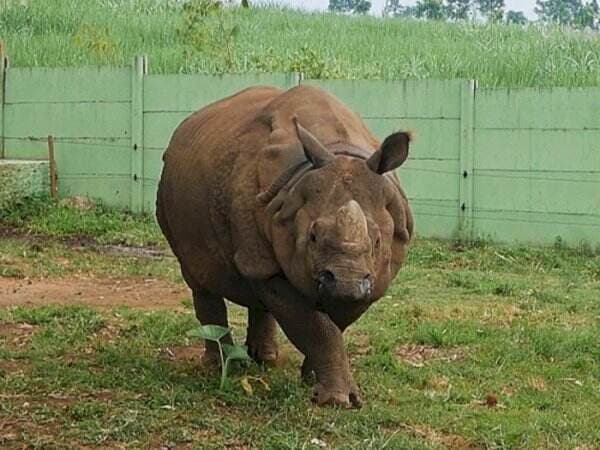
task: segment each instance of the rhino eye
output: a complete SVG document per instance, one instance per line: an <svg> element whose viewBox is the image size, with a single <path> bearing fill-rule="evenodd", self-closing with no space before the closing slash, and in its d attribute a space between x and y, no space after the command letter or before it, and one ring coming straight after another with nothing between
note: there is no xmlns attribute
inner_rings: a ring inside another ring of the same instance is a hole
<svg viewBox="0 0 600 450"><path fill-rule="evenodd" d="M379 249L381 242L380 238L378 236L375 242L375 248L378 249Z"/></svg>

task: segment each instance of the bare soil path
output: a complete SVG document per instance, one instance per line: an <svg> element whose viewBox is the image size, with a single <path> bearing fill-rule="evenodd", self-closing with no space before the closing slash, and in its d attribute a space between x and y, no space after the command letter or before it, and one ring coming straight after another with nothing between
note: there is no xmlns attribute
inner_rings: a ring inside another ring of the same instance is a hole
<svg viewBox="0 0 600 450"><path fill-rule="evenodd" d="M191 297L188 290L183 284L176 284L160 279L138 278L61 278L29 279L7 278L0 277L0 307L20 305L77 304L106 308L124 306L147 309L174 308L181 307L181 300Z"/></svg>

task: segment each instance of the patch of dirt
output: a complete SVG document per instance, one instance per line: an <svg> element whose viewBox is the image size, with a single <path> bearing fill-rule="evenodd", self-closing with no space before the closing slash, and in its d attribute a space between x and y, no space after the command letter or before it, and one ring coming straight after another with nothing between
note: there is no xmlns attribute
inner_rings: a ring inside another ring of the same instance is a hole
<svg viewBox="0 0 600 450"><path fill-rule="evenodd" d="M92 391L71 392L67 393L58 391L47 393L40 397L40 395L36 396L23 394L7 395L0 396L0 398L12 399L18 399L22 403L39 406L47 405L59 407L65 405L71 405L86 400L92 400L107 403L118 397L120 399L128 399L125 395L118 391L106 389L99 389Z"/></svg>
<svg viewBox="0 0 600 450"><path fill-rule="evenodd" d="M167 442L161 443L160 441L156 441L149 444L149 448L153 450L190 450L194 448L194 444L190 443L183 443L185 444L171 442Z"/></svg>
<svg viewBox="0 0 600 450"><path fill-rule="evenodd" d="M427 385L436 390L447 390L449 385L449 380L447 377L440 375L435 375L433 376L427 380Z"/></svg>
<svg viewBox="0 0 600 450"><path fill-rule="evenodd" d="M436 430L426 425L419 425L401 424L400 427L414 436L427 440L428 442L443 446L451 449L460 450L476 450L484 448L469 441L465 438L459 435L442 431Z"/></svg>
<svg viewBox="0 0 600 450"><path fill-rule="evenodd" d="M505 405L499 401L498 395L494 393L487 393L483 399L475 399L470 402L470 405L474 407L485 407L493 409L493 408L506 409Z"/></svg>
<svg viewBox="0 0 600 450"><path fill-rule="evenodd" d="M64 430L62 422L52 416L44 420L43 424L37 423L33 416L39 414L38 408L26 400L18 399L18 408L13 409L11 416L5 421L0 421L0 448L5 449L16 449L33 448L31 442L36 442L36 447L43 448L48 447L55 444L56 438Z"/></svg>
<svg viewBox="0 0 600 450"><path fill-rule="evenodd" d="M135 257L158 258L170 257L175 258L172 254L165 251L159 248L153 247L148 247L130 246L119 244L121 245L94 245L90 247L94 250L100 252L112 254L117 254L123 256Z"/></svg>
<svg viewBox="0 0 600 450"><path fill-rule="evenodd" d="M27 234L15 227L5 224L7 223L0 222L0 238L18 238L27 236Z"/></svg>
<svg viewBox="0 0 600 450"><path fill-rule="evenodd" d="M451 362L465 360L467 349L462 347L444 348L439 348L425 345L409 344L404 344L396 348L395 354L401 361L414 367L422 367L429 362L438 361L442 361Z"/></svg>
<svg viewBox="0 0 600 450"><path fill-rule="evenodd" d="M90 210L94 208L96 204L93 200L87 197L83 196L73 196L64 198L59 201L59 206L68 207L80 210Z"/></svg>
<svg viewBox="0 0 600 450"><path fill-rule="evenodd" d="M0 322L0 337L5 337L24 336L28 336L32 334L36 327L36 326L24 322L20 323L6 322Z"/></svg>
<svg viewBox="0 0 600 450"><path fill-rule="evenodd" d="M199 362L204 352L204 344L200 341L189 346L180 345L168 346L160 349L160 353L161 357L170 361L179 362Z"/></svg>
<svg viewBox="0 0 600 450"><path fill-rule="evenodd" d="M93 333L93 337L98 339L104 342L113 343L117 338L121 336L124 330L125 325L119 321L117 322L113 316L112 318L108 319L103 327L95 333Z"/></svg>
<svg viewBox="0 0 600 450"><path fill-rule="evenodd" d="M10 421L5 421L0 424L0 448L12 448L8 445L15 445L16 447L18 437L20 436L19 429L14 422Z"/></svg>
<svg viewBox="0 0 600 450"><path fill-rule="evenodd" d="M229 450L247 450L250 448L249 445L240 440L236 438L228 439L225 443L225 448Z"/></svg>
<svg viewBox="0 0 600 450"><path fill-rule="evenodd" d="M137 278L69 278L34 279L17 279L0 277L0 307L23 305L29 306L55 304L77 304L105 308L111 308L121 306L126 306L145 309L182 308L181 302L182 298L189 297L189 291L185 285L172 283L159 279Z"/></svg>
<svg viewBox="0 0 600 450"><path fill-rule="evenodd" d="M153 450L190 450L197 447L198 443L206 443L221 436L215 431L206 429L204 430L198 430L188 435L185 439L186 442L173 442L169 440L164 436L161 435L152 437L146 447L147 448ZM240 447L229 447L228 445L227 450Z"/></svg>
<svg viewBox="0 0 600 450"><path fill-rule="evenodd" d="M10 345L16 347L25 347L29 342L32 335L37 327L33 325L25 323L0 322L0 341L5 345Z"/></svg>
<svg viewBox="0 0 600 450"><path fill-rule="evenodd" d="M13 376L19 374L23 374L29 369L30 365L28 361L12 359L0 359L0 379L5 376ZM0 399L2 398L0 395Z"/></svg>

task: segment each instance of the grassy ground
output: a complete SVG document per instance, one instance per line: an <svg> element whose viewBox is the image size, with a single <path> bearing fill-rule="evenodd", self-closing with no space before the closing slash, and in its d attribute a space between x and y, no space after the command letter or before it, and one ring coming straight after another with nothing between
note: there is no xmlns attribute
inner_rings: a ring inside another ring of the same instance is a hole
<svg viewBox="0 0 600 450"><path fill-rule="evenodd" d="M170 309L150 310L127 307L99 308L83 305L12 306L0 308L0 448L298 448L414 449L431 448L538 448L591 449L600 447L600 269L600 255L569 250L504 247L483 244L467 246L428 240L416 240L408 262L387 295L347 332L346 338L357 380L367 401L361 410L320 409L309 405L310 387L299 383L299 356L282 337L284 361L276 368L237 368L225 390L218 390L219 376L198 366L199 344L185 335L196 324L189 299ZM45 207L41 201L1 219L0 268L5 276L19 277L25 284L76 276L142 279L179 280L174 258L103 252L105 245L135 244L164 251L164 244L150 218L138 218L104 209L79 211L66 207ZM245 325L243 310L232 307L233 335L241 341ZM252 386L251 394L243 388L242 380Z"/></svg>
<svg viewBox="0 0 600 450"><path fill-rule="evenodd" d="M600 86L600 36L596 34L549 28L494 25L452 24L409 20L338 16L329 14L310 14L277 8L232 9L203 18L199 10L182 11L181 2L150 0L115 0L107 1L85 0L3 0L8 5L0 14L0 37L6 41L13 66L129 65L135 53L149 54L151 72L279 72L302 71L310 78L333 78L438 79L477 78L483 86Z"/></svg>

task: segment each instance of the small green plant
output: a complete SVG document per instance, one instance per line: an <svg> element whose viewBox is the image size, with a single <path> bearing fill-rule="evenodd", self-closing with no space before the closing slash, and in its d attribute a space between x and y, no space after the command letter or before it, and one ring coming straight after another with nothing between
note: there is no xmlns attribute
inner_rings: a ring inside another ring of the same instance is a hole
<svg viewBox="0 0 600 450"><path fill-rule="evenodd" d="M100 26L85 24L78 29L73 38L76 47L93 54L102 59L109 59L115 56L118 50L117 44L113 39L109 28Z"/></svg>
<svg viewBox="0 0 600 450"><path fill-rule="evenodd" d="M189 0L182 5L182 13L181 24L177 28L177 32L184 41L197 50L200 50L207 46L211 38L209 29L206 18L218 12L221 8L221 3L210 0Z"/></svg>
<svg viewBox="0 0 600 450"><path fill-rule="evenodd" d="M566 248L566 244L560 235L555 237L554 245L554 249L557 250L563 250Z"/></svg>
<svg viewBox="0 0 600 450"><path fill-rule="evenodd" d="M217 63L214 70L222 72L234 70L236 63L236 40L239 35L240 28L234 21L234 15L223 10L221 2L214 0L189 0L183 4L181 22L177 29L179 36L186 42L188 47L185 52L188 57L197 52L202 53L206 57L213 59Z"/></svg>
<svg viewBox="0 0 600 450"><path fill-rule="evenodd" d="M300 49L300 50L294 53L291 58L289 69L294 72L300 72L304 74L306 78L310 79L331 78L343 78L342 72L336 67L331 64L331 57L325 55L319 50L315 50L304 44Z"/></svg>
<svg viewBox="0 0 600 450"><path fill-rule="evenodd" d="M219 349L221 372L220 390L224 387L227 377L230 362L235 360L244 361L250 361L251 359L247 352L247 347L245 346L233 344L233 345L221 342L222 339L232 331L228 328L216 325L203 325L198 328L187 333L189 336L201 338L205 340L215 342Z"/></svg>

